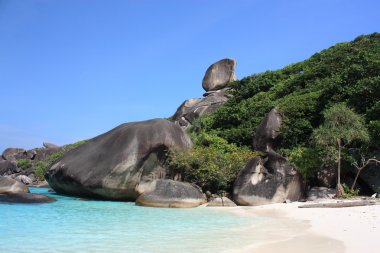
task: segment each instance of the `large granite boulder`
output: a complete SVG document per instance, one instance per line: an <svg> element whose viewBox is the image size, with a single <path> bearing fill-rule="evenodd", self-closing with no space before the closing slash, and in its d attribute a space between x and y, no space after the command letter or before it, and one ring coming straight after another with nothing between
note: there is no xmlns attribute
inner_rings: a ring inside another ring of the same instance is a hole
<svg viewBox="0 0 380 253"><path fill-rule="evenodd" d="M232 59L223 59L211 65L207 70L203 79L202 84L203 88L207 91L211 91L218 90L225 88L229 82L231 82L237 80L235 73L236 61Z"/></svg>
<svg viewBox="0 0 380 253"><path fill-rule="evenodd" d="M8 148L4 150L2 154L3 159L11 161L11 160L15 160L14 155L18 153L26 151L24 150L26 149L16 148Z"/></svg>
<svg viewBox="0 0 380 253"><path fill-rule="evenodd" d="M136 200L136 204L138 205L154 207L166 207L185 208L196 207L202 204L206 203L206 199L203 193L196 187L188 183L165 179L159 179L145 184L140 187L143 192Z"/></svg>
<svg viewBox="0 0 380 253"><path fill-rule="evenodd" d="M24 193L28 193L29 191L28 187L22 183L15 180L11 178L7 177L0 177L0 194L9 194Z"/></svg>
<svg viewBox="0 0 380 253"><path fill-rule="evenodd" d="M93 198L99 198L115 200L127 200L134 201L142 192L137 190L139 184L161 178L171 178L170 171L165 167L166 151L173 149L189 149L192 145L191 140L187 135L180 127L169 121L162 119L156 119L147 121L127 123L119 126L108 132L94 138L82 145L68 152L54 164L50 168L45 175L45 177L50 186L58 193Z"/></svg>
<svg viewBox="0 0 380 253"><path fill-rule="evenodd" d="M302 197L303 189L302 178L293 165L289 164L285 158L274 152L270 152L267 157L256 157L251 160L247 164L239 173L233 187L233 200L239 205L250 205L250 206L284 202L289 200L292 201L297 201Z"/></svg>
<svg viewBox="0 0 380 253"><path fill-rule="evenodd" d="M54 198L47 196L38 194L26 193L17 193L13 194L0 194L0 203L26 203L31 204L44 203L48 203L56 201Z"/></svg>
<svg viewBox="0 0 380 253"><path fill-rule="evenodd" d="M255 134L254 138L253 145L255 149L263 152L267 152L272 151L276 138L278 137L281 126L283 116L276 107L268 113L257 128Z"/></svg>

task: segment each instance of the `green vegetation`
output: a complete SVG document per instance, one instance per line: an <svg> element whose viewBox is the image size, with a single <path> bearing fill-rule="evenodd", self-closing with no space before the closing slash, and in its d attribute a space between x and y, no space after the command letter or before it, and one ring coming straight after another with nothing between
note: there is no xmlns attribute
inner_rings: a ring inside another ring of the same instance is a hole
<svg viewBox="0 0 380 253"><path fill-rule="evenodd" d="M197 135L193 135L193 140L195 145L193 149L187 152L185 151L173 151L169 153L168 165L184 175L185 182L186 181L197 184L204 190L214 193L218 193L224 191L230 191L230 188L239 170L248 162L247 161L258 154L245 147L238 147L234 144L230 144L225 140L217 136L205 133L200 133Z"/></svg>
<svg viewBox="0 0 380 253"><path fill-rule="evenodd" d="M347 186L348 185L344 183L342 184L343 192L341 197L346 198L352 198L358 196L359 194L360 189L351 189L351 188Z"/></svg>
<svg viewBox="0 0 380 253"><path fill-rule="evenodd" d="M87 142L89 140L83 140L72 144L65 145L63 151L58 152L52 154L48 156L43 160L39 161L34 165L35 169L35 174L39 181L45 180L44 179L44 175L48 168L56 162L60 158L69 151Z"/></svg>
<svg viewBox="0 0 380 253"><path fill-rule="evenodd" d="M342 103L357 113L361 124L368 129L369 137L368 147L369 153L380 149L380 34L375 33L365 36L361 36L350 42L341 43L315 54L307 60L287 66L282 69L253 75L231 83L233 97L213 113L198 119L190 130L193 136L204 133L222 138L238 149L246 150L252 144L252 138L256 128L264 117L276 105L284 115L283 125L279 136L277 145L281 148L280 152L296 164L307 179L311 179L322 164L327 162L335 164L338 154L335 148L330 146L325 148L317 147L312 141L312 135L323 123L323 112L327 109ZM204 166L210 159L205 157L205 161L198 160L194 167L208 168L211 172L204 173L204 178L210 173L210 178L215 169L210 166ZM361 145L357 142L351 142L351 137L345 140L345 148ZM221 188L226 188L226 184L235 177L232 172ZM196 145L195 150L201 150L205 145ZM209 149L198 152L208 154ZM344 161L348 155L342 153ZM193 172L191 178L196 178Z"/></svg>
<svg viewBox="0 0 380 253"><path fill-rule="evenodd" d="M336 147L338 152L337 164L338 162L337 171L337 197L341 197L344 192L344 190L340 182L341 176L341 157L342 149L348 146L351 142L355 140L368 141L369 139L368 131L365 126L363 118L350 109L343 103L338 103L329 108L324 111L324 123L313 131L313 137L318 144L325 146Z"/></svg>
<svg viewBox="0 0 380 253"><path fill-rule="evenodd" d="M37 162L34 167L35 167L35 174L39 181L40 180L44 180L44 175L48 168L55 162L65 154L67 152L62 151L50 155L43 160Z"/></svg>
<svg viewBox="0 0 380 253"><path fill-rule="evenodd" d="M17 167L22 169L23 170L24 170L31 167L32 165L29 159L21 159L17 161Z"/></svg>

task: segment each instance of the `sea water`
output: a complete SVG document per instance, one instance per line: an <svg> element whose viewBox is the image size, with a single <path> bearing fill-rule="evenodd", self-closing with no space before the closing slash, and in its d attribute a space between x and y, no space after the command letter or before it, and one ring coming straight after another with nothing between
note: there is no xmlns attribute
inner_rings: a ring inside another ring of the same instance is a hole
<svg viewBox="0 0 380 253"><path fill-rule="evenodd" d="M0 252L119 252L167 253L176 252L189 252L193 253L202 252L229 252L253 243L256 240L251 228L265 221L263 219L236 215L231 212L221 211L225 208L214 208L202 207L185 209L141 207L129 202L97 201L85 200L51 193L45 188L30 188L32 193L44 194L56 198L57 202L42 204L0 204Z"/></svg>

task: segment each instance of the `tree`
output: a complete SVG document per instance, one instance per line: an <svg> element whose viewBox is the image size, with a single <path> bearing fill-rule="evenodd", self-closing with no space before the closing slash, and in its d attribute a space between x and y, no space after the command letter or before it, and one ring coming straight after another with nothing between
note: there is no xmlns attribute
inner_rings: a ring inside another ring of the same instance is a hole
<svg viewBox="0 0 380 253"><path fill-rule="evenodd" d="M354 189L359 176L362 170L371 164L379 164L380 166L380 160L377 160L376 157L370 158L364 157L366 156L359 151L360 158L360 162L355 159L351 164L357 169L357 172L353 183L351 187L351 191L355 190Z"/></svg>
<svg viewBox="0 0 380 253"><path fill-rule="evenodd" d="M347 147L353 140L369 141L369 136L368 131L365 126L363 118L345 105L344 103L339 103L325 110L323 114L324 118L324 123L318 128L313 131L313 138L317 144L325 146L336 146L338 153L337 164L338 162L337 171L337 180L336 195L338 198L342 197L344 191L340 181L341 167L341 155L342 149Z"/></svg>

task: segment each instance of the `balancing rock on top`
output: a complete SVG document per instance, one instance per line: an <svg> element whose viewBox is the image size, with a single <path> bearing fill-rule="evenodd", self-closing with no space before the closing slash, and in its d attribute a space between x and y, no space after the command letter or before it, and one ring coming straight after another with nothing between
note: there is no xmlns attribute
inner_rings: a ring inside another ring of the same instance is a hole
<svg viewBox="0 0 380 253"><path fill-rule="evenodd" d="M235 60L226 58L226 59L221 60L211 65L207 70L204 77L202 83L202 87L207 91L205 92L219 90L225 88L228 83L237 80L235 73L236 62Z"/></svg>

